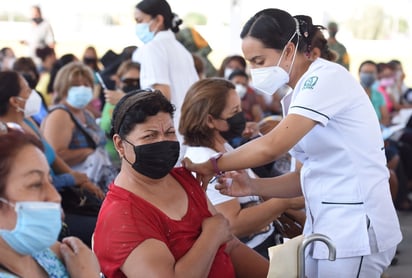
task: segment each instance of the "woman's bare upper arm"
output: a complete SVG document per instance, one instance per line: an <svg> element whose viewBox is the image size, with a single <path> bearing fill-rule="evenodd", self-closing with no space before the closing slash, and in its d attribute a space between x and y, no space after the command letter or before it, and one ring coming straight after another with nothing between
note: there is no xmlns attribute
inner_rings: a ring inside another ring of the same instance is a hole
<svg viewBox="0 0 412 278"><path fill-rule="evenodd" d="M121 271L128 277L173 277L174 267L176 262L172 253L164 242L154 239L147 239L138 245L129 255L121 267Z"/></svg>
<svg viewBox="0 0 412 278"><path fill-rule="evenodd" d="M217 210L216 209L207 196L206 197L208 206L208 209L211 213L213 215L217 214ZM206 195L206 193L204 194Z"/></svg>
<svg viewBox="0 0 412 278"><path fill-rule="evenodd" d="M233 198L233 199L226 201L216 205L215 208L221 213L228 219L231 224L239 213L241 209L241 207L240 203L237 198Z"/></svg>
<svg viewBox="0 0 412 278"><path fill-rule="evenodd" d="M69 114L65 111L61 109L57 109L59 110L54 111L47 116L44 120L42 126L42 131L44 136L48 142L55 150L57 152L68 148L71 140L74 126L74 124L71 119Z"/></svg>

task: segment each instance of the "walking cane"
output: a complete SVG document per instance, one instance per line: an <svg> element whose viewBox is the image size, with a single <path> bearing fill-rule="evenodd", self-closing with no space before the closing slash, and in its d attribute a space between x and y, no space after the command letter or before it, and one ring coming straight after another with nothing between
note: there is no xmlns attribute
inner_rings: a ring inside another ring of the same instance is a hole
<svg viewBox="0 0 412 278"><path fill-rule="evenodd" d="M332 242L330 238L324 235L315 233L308 236L304 238L301 244L299 245L298 250L298 277L301 278L305 278L305 253L306 247L310 244L315 241L320 241L324 242L327 246L329 250L329 257L328 259L333 262L336 258L336 249Z"/></svg>

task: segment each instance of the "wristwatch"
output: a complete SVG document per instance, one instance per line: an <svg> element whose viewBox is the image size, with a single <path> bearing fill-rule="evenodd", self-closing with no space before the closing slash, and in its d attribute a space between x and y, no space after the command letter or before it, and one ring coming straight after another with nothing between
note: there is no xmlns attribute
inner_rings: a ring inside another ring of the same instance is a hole
<svg viewBox="0 0 412 278"><path fill-rule="evenodd" d="M218 159L220 159L222 157L223 153L219 152L220 153L217 153L212 156L211 156L209 160L211 161L213 168L217 176L219 176L223 174L224 174L224 172L219 170L217 163Z"/></svg>

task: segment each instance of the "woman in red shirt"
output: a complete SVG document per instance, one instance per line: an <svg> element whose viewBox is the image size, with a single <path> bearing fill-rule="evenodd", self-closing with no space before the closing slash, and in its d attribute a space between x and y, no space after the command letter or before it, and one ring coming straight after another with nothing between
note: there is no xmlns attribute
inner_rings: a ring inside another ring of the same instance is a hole
<svg viewBox="0 0 412 278"><path fill-rule="evenodd" d="M216 213L196 179L185 168L174 168L179 156L179 144L176 138L173 117L174 108L160 91L141 91L134 94L127 95L121 99L114 110L111 131L115 147L122 160L120 173L111 185L100 212L94 236L94 249L106 277L152 277L267 277L268 261L240 242L231 234L228 221L220 214Z"/></svg>

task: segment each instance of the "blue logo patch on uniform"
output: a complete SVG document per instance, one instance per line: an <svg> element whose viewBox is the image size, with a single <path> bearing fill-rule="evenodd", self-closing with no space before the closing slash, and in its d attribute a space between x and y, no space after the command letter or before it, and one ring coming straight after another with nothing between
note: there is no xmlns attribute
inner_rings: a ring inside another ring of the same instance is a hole
<svg viewBox="0 0 412 278"><path fill-rule="evenodd" d="M305 81L303 88L304 89L313 89L316 84L318 80L318 77L317 76L313 76L309 78Z"/></svg>

